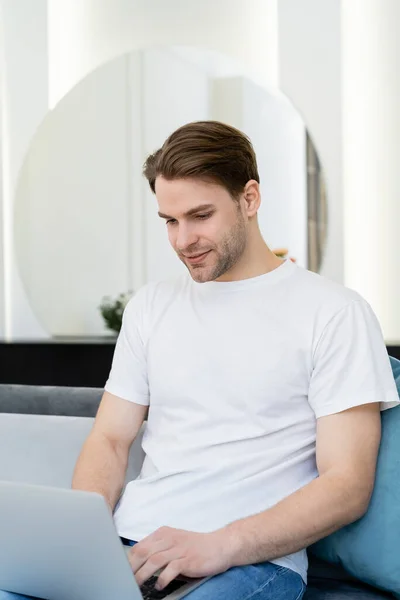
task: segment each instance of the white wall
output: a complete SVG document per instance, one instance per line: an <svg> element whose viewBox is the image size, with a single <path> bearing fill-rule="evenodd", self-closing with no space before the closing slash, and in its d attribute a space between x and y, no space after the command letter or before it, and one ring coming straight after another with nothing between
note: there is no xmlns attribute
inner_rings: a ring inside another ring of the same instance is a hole
<svg viewBox="0 0 400 600"><path fill-rule="evenodd" d="M0 6L1 10L3 69L2 75L3 89L2 120L3 220L3 230L4 286L1 292L4 298L3 315L4 328L0 335L6 338L17 337L45 337L46 333L33 311L26 296L19 274L14 253L13 230L13 214L15 189L20 168L34 132L48 110L47 83L47 0L1 0Z"/></svg>
<svg viewBox="0 0 400 600"><path fill-rule="evenodd" d="M344 278L343 234L342 109L341 53L341 2L337 0L279 0L278 9L279 37L279 64L281 89L292 101L303 117L320 157L327 184L328 204L328 237L321 270L323 275L342 283Z"/></svg>
<svg viewBox="0 0 400 600"><path fill-rule="evenodd" d="M96 0L69 0L65 3L58 0L48 0L50 102L52 106L83 77L98 66L115 57L135 49L160 45L187 45L201 47L223 53L244 64L249 75L264 83L277 84L277 0L167 0L114 0L107 2Z"/></svg>

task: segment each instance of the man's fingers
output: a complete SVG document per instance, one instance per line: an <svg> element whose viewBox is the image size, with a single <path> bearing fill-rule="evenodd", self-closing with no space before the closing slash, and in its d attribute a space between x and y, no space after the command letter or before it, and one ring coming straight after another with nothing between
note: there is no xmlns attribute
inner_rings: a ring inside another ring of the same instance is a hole
<svg viewBox="0 0 400 600"><path fill-rule="evenodd" d="M128 559L130 563L133 573L136 574L139 569L152 557L156 554L165 551L170 548L170 544L164 540L153 541L152 545L147 540L143 540L132 547L128 554Z"/></svg>
<svg viewBox="0 0 400 600"><path fill-rule="evenodd" d="M168 564L170 559L167 553L160 553L150 557L141 568L138 569L134 574L137 582L139 586L141 585L152 576L160 569L164 568Z"/></svg>
<svg viewBox="0 0 400 600"><path fill-rule="evenodd" d="M183 567L183 559L177 559L172 561L171 561L158 577L156 587L159 591L163 589L172 581L179 575L181 574Z"/></svg>

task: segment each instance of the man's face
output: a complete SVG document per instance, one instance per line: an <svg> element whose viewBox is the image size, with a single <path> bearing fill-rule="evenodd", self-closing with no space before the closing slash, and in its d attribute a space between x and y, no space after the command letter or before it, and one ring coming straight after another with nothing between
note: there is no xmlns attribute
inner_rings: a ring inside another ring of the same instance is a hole
<svg viewBox="0 0 400 600"><path fill-rule="evenodd" d="M226 189L218 184L192 179L181 179L169 181L160 176L156 180L156 195L159 207L159 215L165 219L170 243L180 259L187 267L193 279L200 283L219 279L231 269L242 256L247 244L247 229L245 220L238 202L234 201Z"/></svg>

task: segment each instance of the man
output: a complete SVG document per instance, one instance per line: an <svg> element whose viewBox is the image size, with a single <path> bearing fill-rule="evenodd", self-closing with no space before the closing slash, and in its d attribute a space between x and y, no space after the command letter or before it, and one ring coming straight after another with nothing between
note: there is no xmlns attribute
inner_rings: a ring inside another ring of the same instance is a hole
<svg viewBox="0 0 400 600"><path fill-rule="evenodd" d="M132 567L139 584L163 568L158 580L161 589L180 573L193 577L216 575L187 596L188 600L210 599L281 598L296 600L304 593L307 567L305 547L366 513L372 490L380 435L380 411L399 402L381 330L370 307L358 294L275 256L263 241L257 221L260 193L256 158L249 139L236 129L217 122L198 122L181 127L168 138L161 149L147 159L144 172L157 199L160 217L165 221L170 243L190 273L175 281L150 284L140 290L127 307L110 374L95 425L78 462L72 487L102 493L113 511L121 493L130 447L147 415L147 424L143 445L146 456L140 478L129 483L115 511L115 522L120 536L138 542L129 553Z"/></svg>
<svg viewBox="0 0 400 600"><path fill-rule="evenodd" d="M364 515L371 497L380 438L380 411L399 402L380 327L369 305L357 293L277 257L264 242L257 221L260 193L256 159L251 143L240 131L218 122L199 122L180 127L146 163L144 171L158 203L160 217L165 221L170 243L189 272L176 280L150 284L141 289L126 307L110 374L92 432L85 444L75 470L73 488L101 492L113 512L120 537L139 542L130 549L130 561L139 585L161 569L157 582L162 589L180 573L192 577L214 576L187 596L188 600L300 599L304 593L307 575L306 546ZM140 477L129 483L120 499L130 446L147 416L143 446L146 456Z"/></svg>

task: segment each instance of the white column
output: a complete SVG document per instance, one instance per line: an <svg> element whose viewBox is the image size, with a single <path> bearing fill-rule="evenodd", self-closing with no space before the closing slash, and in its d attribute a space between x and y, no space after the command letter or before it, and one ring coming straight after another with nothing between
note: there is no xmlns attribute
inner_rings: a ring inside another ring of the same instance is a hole
<svg viewBox="0 0 400 600"><path fill-rule="evenodd" d="M277 0L98 0L48 0L49 86L50 106L54 105L79 80L98 66L119 55L133 50L160 45L185 45L202 47L229 55L243 63L249 76L255 76L260 82L275 85L278 77L277 68Z"/></svg>
<svg viewBox="0 0 400 600"><path fill-rule="evenodd" d="M20 278L14 247L14 221L13 217L15 194L19 173L32 137L47 111L47 53L46 34L47 4L46 0L1 0L0 9L2 32L2 141L2 213L0 220L2 231L0 237L3 253L3 271L0 283L0 293L3 297L0 307L3 306L3 332L0 328L0 337L7 339L17 338L48 337L31 308Z"/></svg>
<svg viewBox="0 0 400 600"><path fill-rule="evenodd" d="M378 317L387 343L400 343L400 282L400 254L398 244L400 233L400 172L399 167L400 145L400 37L399 33L400 13L400 2L396 0L344 0L342 4L343 118L345 283L359 292L370 302Z"/></svg>
<svg viewBox="0 0 400 600"><path fill-rule="evenodd" d="M4 113L3 106L4 84L4 54L3 33L1 23L1 4L0 6L0 339L5 338L5 304L4 281L4 220L3 189L3 141L4 137L3 132L3 117Z"/></svg>

